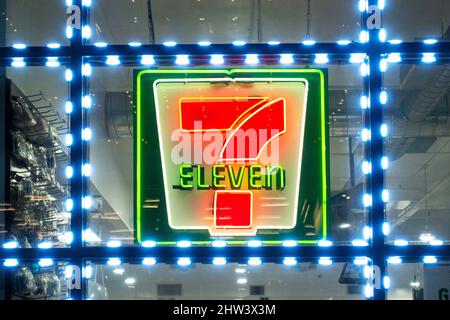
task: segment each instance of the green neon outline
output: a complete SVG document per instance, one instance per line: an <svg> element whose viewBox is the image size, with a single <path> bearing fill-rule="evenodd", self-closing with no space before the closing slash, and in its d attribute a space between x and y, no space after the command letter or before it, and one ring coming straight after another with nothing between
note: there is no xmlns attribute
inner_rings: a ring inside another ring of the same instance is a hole
<svg viewBox="0 0 450 320"><path fill-rule="evenodd" d="M309 73L318 73L320 78L321 121L322 167L322 239L326 239L327 233L327 198L328 194L327 183L326 156L326 145L325 92L325 77L323 71L319 69L246 69L238 68L236 69L188 69L142 70L137 75L137 90L136 97L137 136L136 155L137 159L136 178L137 185L136 188L136 225L136 237L138 242L142 242L141 235L141 150L141 142L142 137L141 132L141 77L145 74L211 74L224 73L230 76L235 73L286 73L290 72ZM319 240L298 240L297 244L317 244ZM213 241L195 241L191 244L198 245L209 245ZM275 241L262 241L263 244L273 245L282 243L282 241L273 240ZM177 242L168 242L160 241L156 245L175 245ZM246 244L246 241L225 241L229 244Z"/></svg>

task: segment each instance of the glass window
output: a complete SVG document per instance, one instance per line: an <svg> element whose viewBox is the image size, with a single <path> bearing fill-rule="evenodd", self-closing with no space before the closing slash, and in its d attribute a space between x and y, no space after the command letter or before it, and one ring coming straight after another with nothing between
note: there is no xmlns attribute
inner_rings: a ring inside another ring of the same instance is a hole
<svg viewBox="0 0 450 320"><path fill-rule="evenodd" d="M155 265L125 264L113 266L102 263L92 264L92 277L88 281L88 298L98 300L112 299L135 300L159 300L163 299L180 300L270 300L286 299L291 300L307 300L311 299L322 300L355 300L364 299L364 286L367 281L363 276L363 266L356 266L350 263L338 263L328 266L305 262L295 266L289 266L271 263L266 263L259 266L250 266L243 264L231 263L219 266L208 264L195 263L190 266L183 266L161 263Z"/></svg>
<svg viewBox="0 0 450 320"><path fill-rule="evenodd" d="M211 1L187 0L183 1L169 0L160 0L154 1L138 0L131 2L124 0L98 0L93 3L91 15L91 27L93 31L92 42L103 41L113 44L126 44L132 41L138 41L146 44L161 43L168 41L174 41L180 43L196 43L200 41L210 41L214 43L230 43L237 40L260 43L269 41L300 42L308 38L323 42L334 42L343 38L357 42L360 29L360 14L354 0L328 1L324 0L304 1L282 0L283 1L265 0L252 1L248 0L215 0ZM329 12L339 12L339 15L330 15Z"/></svg>
<svg viewBox="0 0 450 320"><path fill-rule="evenodd" d="M5 46L11 46L14 44L24 44L28 46L43 46L55 42L62 44L68 43L65 37L65 29L67 16L65 2L58 0L41 0L37 1L29 0L7 0L0 3L0 30L2 30L0 38L0 45Z"/></svg>
<svg viewBox="0 0 450 320"><path fill-rule="evenodd" d="M384 26L388 32L388 39L400 39L404 41L422 41L426 39L436 39L440 41L449 41L450 13L450 3L445 0L432 0L428 1L412 0L392 0L386 2L386 7L383 13Z"/></svg>
<svg viewBox="0 0 450 320"><path fill-rule="evenodd" d="M64 80L65 66L52 68L44 67L6 68L6 77L2 80L3 100L7 105L2 110L2 117L10 120L5 122L4 141L7 152L3 153L6 170L1 172L8 183L3 185L0 218L2 222L0 228L0 241L3 243L24 248L53 246L58 247L67 246L70 242L70 216L65 209L65 201L70 193L67 177L69 173L66 169L69 158L69 152L66 143L66 135L69 129L69 124L65 109L68 93L68 87Z"/></svg>
<svg viewBox="0 0 450 320"><path fill-rule="evenodd" d="M404 239L416 244L428 244L434 240L450 241L450 220L448 214L450 206L448 195L450 191L450 170L447 164L450 160L449 114L448 77L448 67L444 65L434 65L407 63L403 64L390 64L384 80L389 96L387 106L384 113L384 117L389 129L389 134L385 144L385 152L390 162L386 177L386 186L390 193L390 199L386 209L387 218L391 227L391 232L387 239L391 243L397 239Z"/></svg>

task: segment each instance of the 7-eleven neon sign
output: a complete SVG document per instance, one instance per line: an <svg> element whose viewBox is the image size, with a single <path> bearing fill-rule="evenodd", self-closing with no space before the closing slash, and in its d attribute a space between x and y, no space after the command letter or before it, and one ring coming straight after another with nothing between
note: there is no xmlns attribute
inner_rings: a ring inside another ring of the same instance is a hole
<svg viewBox="0 0 450 320"><path fill-rule="evenodd" d="M253 236L260 230L268 229L272 230L293 229L297 223L298 200L308 88L308 83L305 79L291 78L272 79L268 78L208 78L180 79L173 78L156 80L153 85L159 140L163 170L168 221L171 228L177 230L208 230L211 236Z"/></svg>

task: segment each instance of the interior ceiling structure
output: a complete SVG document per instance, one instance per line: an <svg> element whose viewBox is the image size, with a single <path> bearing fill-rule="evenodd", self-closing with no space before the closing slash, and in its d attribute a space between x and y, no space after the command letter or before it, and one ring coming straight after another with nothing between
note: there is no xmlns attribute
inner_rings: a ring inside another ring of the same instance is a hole
<svg viewBox="0 0 450 320"><path fill-rule="evenodd" d="M425 226L443 240L449 239L448 194L450 187L450 136L448 118L448 85L445 93L421 121L411 121L402 108L406 98L416 95L442 72L442 67L406 65L391 67L384 77L385 86L390 90L389 107L385 112L392 134L386 149L393 160L387 178L387 187L392 190L387 213L399 235L412 236L416 241ZM258 11L258 1L248 0L211 1L201 0L178 1L174 0L95 0L90 18L93 34L92 42L103 41L122 44L133 40L147 43L174 40L180 43L192 43L207 39L213 42L229 42L240 39L250 42L277 40L285 42L298 42L308 37L307 1L283 0L260 0L261 15ZM107 121L104 116L106 93L114 92L132 93L132 69L119 68L96 68L90 82L90 88L97 110L91 120L96 132L90 159L95 169L93 184L112 210L119 215L127 229L132 230L131 138L116 139L105 132ZM357 148L357 139L350 154L349 138L357 138L361 126L361 114L359 110L359 98L362 86L357 65L330 65L329 70L332 191L333 193L350 192L350 155L361 161L361 150ZM7 32L5 43L23 42L29 45L41 45L53 41L67 43L64 39L65 8L62 0L8 0L3 17ZM390 0L387 5L383 19L389 37L412 41L434 36L448 41L448 29L450 21L450 2L446 0ZM315 0L311 2L310 36L317 41L335 41L342 38L357 40L360 27L359 13L355 0ZM50 99L57 110L61 110L67 94L67 88L63 81L63 68L53 69L37 68L20 70L8 68L8 75L27 95L41 91Z"/></svg>

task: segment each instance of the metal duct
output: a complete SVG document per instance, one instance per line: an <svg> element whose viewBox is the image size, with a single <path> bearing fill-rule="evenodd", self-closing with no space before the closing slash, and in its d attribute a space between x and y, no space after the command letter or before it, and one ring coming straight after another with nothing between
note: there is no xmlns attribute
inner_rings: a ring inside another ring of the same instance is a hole
<svg viewBox="0 0 450 320"><path fill-rule="evenodd" d="M415 122L424 120L433 110L438 103L446 94L450 85L450 65L444 65L440 70L439 74L426 86L417 93L407 98L402 106L403 112L408 119Z"/></svg>

